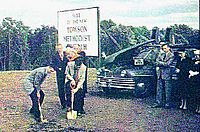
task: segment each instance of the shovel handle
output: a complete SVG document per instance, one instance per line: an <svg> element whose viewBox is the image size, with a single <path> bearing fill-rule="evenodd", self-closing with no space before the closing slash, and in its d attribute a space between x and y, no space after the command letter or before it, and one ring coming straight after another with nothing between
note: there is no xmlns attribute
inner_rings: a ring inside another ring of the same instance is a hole
<svg viewBox="0 0 200 132"><path fill-rule="evenodd" d="M40 113L40 118L42 122L43 120L43 116L41 107L40 102L40 98L38 98L38 105Z"/></svg>
<svg viewBox="0 0 200 132"><path fill-rule="evenodd" d="M71 109L73 110L74 97L74 94L71 90Z"/></svg>

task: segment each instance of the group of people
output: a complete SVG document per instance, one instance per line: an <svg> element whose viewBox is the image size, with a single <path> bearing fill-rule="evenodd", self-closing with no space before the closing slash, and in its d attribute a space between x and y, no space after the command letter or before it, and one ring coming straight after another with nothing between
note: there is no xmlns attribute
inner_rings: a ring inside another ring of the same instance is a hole
<svg viewBox="0 0 200 132"><path fill-rule="evenodd" d="M188 102L193 102L193 105L195 105L195 112L199 114L200 114L200 86L199 88L200 82L199 83L200 75L199 71L200 67L200 50L195 50L194 53L194 57L191 57L189 53L183 49L178 51L178 53L179 57L177 61L175 61L175 56L173 52L170 48L168 44L164 43L162 44L161 42L161 47L160 52L157 57L156 60L157 85L156 94L156 103L151 107L154 108L163 107L167 108L171 108L172 106L172 92L174 87L172 85L172 74L176 73L177 75L177 81L175 85L176 85L177 89L177 94L179 94L180 100L180 104L179 108L184 110L188 108L187 106Z"/></svg>
<svg viewBox="0 0 200 132"><path fill-rule="evenodd" d="M41 90L41 85L44 81L48 74L49 74L55 71L56 73L56 78L60 103L62 107L62 109L67 110L67 112L71 111L72 109L71 108L78 113L78 116L84 114L85 114L85 112L83 108L84 104L84 98L87 91L86 81L87 73L87 68L85 63L85 59L86 55L84 51L81 51L80 46L78 45L71 46L67 46L66 51L63 52L63 48L61 43L57 45L57 50L56 54L52 57L52 62L49 66L36 68L26 77L24 83L24 87L30 97L32 101L32 108L30 109L30 113L33 114L36 121L40 122L44 122L46 121L43 117L41 107L45 95L42 89ZM72 94L74 98L73 103L72 102ZM73 104L73 107L70 105Z"/></svg>
<svg viewBox="0 0 200 132"><path fill-rule="evenodd" d="M41 111L41 107L44 97L44 93L42 89L41 90L41 85L44 81L47 75L55 71L56 71L56 77L60 102L62 109L66 109L67 111L71 111L72 105L71 107L72 95L74 95L73 109L80 115L85 114L85 112L83 108L84 104L84 98L87 91L87 80L86 82L87 74L87 68L85 62L85 52L80 50L79 44L72 47L68 46L65 52L63 52L63 48L61 44L57 44L57 53L53 56L51 65L44 67L37 68L30 73L25 79L24 86L28 93L32 101L32 107L29 112L32 113L37 121L42 122L46 121L43 118ZM173 87L172 86L172 75L175 71L178 75L178 79L177 83L178 89L178 94L180 94L180 109L187 109L187 101L190 99L191 95L194 100L196 108L196 112L200 115L200 95L199 80L200 76L199 72L200 64L200 50L197 50L193 53L196 55L194 60L184 51L179 51L179 59L175 65L175 56L173 52L170 48L168 44L164 43L165 44L161 44L161 48L159 53L156 59L157 87L156 92L156 103L151 108L156 108L161 107L170 108L172 104L171 96Z"/></svg>

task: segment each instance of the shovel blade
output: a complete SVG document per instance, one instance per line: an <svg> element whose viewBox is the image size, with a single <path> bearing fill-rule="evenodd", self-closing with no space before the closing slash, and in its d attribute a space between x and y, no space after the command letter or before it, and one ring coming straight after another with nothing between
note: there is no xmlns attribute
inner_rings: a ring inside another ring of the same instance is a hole
<svg viewBox="0 0 200 132"><path fill-rule="evenodd" d="M77 117L77 111L75 111L71 110L73 111L67 112L66 117L68 119L76 119Z"/></svg>

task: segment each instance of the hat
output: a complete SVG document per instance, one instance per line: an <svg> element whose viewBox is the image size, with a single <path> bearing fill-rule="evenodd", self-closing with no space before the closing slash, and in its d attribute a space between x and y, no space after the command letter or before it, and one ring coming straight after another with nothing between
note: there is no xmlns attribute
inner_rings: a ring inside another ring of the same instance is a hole
<svg viewBox="0 0 200 132"><path fill-rule="evenodd" d="M67 47L65 51L66 54L68 54L73 50L69 47Z"/></svg>
<svg viewBox="0 0 200 132"><path fill-rule="evenodd" d="M71 60L75 60L78 56L79 58L79 55L76 50L72 50L70 56L71 56Z"/></svg>

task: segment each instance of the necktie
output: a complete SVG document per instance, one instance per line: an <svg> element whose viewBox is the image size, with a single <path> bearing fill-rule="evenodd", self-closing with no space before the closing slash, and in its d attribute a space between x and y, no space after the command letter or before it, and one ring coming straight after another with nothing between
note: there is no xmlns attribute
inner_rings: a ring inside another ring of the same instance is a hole
<svg viewBox="0 0 200 132"><path fill-rule="evenodd" d="M61 53L60 56L61 60L63 60L63 55Z"/></svg>
<svg viewBox="0 0 200 132"><path fill-rule="evenodd" d="M166 53L164 53L163 60L164 62L166 58Z"/></svg>
<svg viewBox="0 0 200 132"><path fill-rule="evenodd" d="M80 67L78 67L76 71L76 75L75 80L77 84L78 81L78 76L80 75L78 75Z"/></svg>

